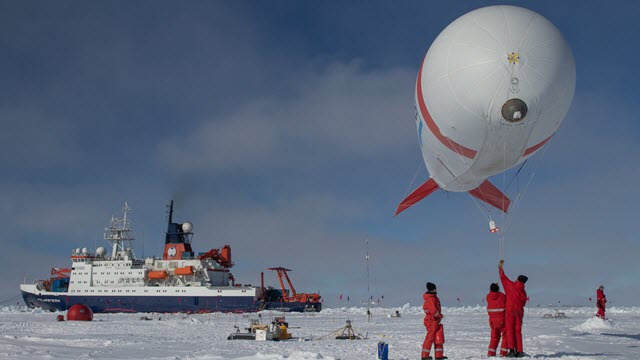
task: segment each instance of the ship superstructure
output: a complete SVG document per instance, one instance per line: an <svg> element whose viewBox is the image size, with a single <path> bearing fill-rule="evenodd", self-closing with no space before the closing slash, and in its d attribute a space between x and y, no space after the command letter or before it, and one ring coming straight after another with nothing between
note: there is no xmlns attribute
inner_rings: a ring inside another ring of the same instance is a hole
<svg viewBox="0 0 640 360"><path fill-rule="evenodd" d="M261 300L261 288L252 286L235 286L230 271L234 264L231 259L231 249L229 245L195 255L191 247L193 225L189 222L177 223L173 222L173 201L168 208L168 225L162 259L152 257L137 259L133 251L132 242L134 238L129 215L131 210L125 202L122 218L112 217L109 226L105 229L104 238L110 245L111 254L107 254L107 249L99 247L92 253L86 248L76 248L71 253L72 269L52 269L52 279L37 281L33 284L22 284L20 288L25 302L29 307L39 307L51 310L65 310L73 304L80 303L90 306L94 312L197 312L232 311L236 312L257 311L268 305Z"/></svg>

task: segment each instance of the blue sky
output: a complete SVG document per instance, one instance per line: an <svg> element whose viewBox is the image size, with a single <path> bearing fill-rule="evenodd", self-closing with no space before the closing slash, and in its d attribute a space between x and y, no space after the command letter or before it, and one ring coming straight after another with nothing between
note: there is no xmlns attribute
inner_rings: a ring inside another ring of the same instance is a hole
<svg viewBox="0 0 640 360"><path fill-rule="evenodd" d="M384 296L387 304L420 303L426 281L436 282L444 305L481 303L490 283L497 280L498 247L485 219L468 195L439 192L394 219L391 215L406 192L421 161L413 117L413 91L419 63L433 40L452 20L478 7L494 4L516 4L540 12L559 28L573 48L577 67L576 95L568 116L544 154L524 170L518 186L535 170L533 181L513 215L506 237L506 270L509 275L527 274L532 306L551 303L584 304L601 282L613 304L637 305L640 296L637 181L640 161L637 64L640 4L619 1L441 2L242 1L22 2L1 1L0 6L0 119L3 129L0 133L0 214L4 223L1 300L15 295L25 273L32 279L46 276L51 266L68 266L71 248L99 245L106 222L127 201L133 206L138 255L162 254L165 203L176 200L176 218L194 222L196 252L231 244L236 264L234 275L241 283L259 283L259 272L270 266L290 266L297 290L320 291L332 305L341 292L355 301L366 299L365 236L370 240L372 296ZM412 187L428 178L423 165ZM275 285L275 275L267 274L268 281Z"/></svg>

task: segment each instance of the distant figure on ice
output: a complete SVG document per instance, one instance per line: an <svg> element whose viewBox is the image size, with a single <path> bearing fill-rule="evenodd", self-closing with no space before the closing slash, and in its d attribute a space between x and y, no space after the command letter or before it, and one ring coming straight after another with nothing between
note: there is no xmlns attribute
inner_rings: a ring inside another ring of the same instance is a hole
<svg viewBox="0 0 640 360"><path fill-rule="evenodd" d="M487 310L489 317L489 323L491 331L491 338L487 355L490 357L496 356L497 347L502 337L502 346L500 349L500 356L507 356L509 350L505 345L506 339L505 328L505 316L506 298L504 293L500 292L500 286L496 283L492 283L490 286L490 292L486 295L487 306Z"/></svg>
<svg viewBox="0 0 640 360"><path fill-rule="evenodd" d="M498 267L501 281L506 295L506 311L505 313L506 339L503 339L504 347L510 349L507 357L524 357L522 334L522 324L524 313L524 309L527 299L527 295L525 289L525 284L528 279L525 275L519 275L516 281L511 281L505 274L503 270L504 260L500 260Z"/></svg>
<svg viewBox="0 0 640 360"><path fill-rule="evenodd" d="M597 299L596 303L598 311L596 315L598 317L604 320L605 319L606 297L603 291L605 286L601 285L600 285L597 291Z"/></svg>
<svg viewBox="0 0 640 360"><path fill-rule="evenodd" d="M443 355L444 337L442 333L443 331L440 322L442 318L440 301L437 296L436 285L430 282L426 284L427 291L423 296L424 301L423 308L425 315L424 322L427 332L422 348L421 356L422 360L429 360L433 359L430 355L432 346L434 345L435 359L449 359Z"/></svg>

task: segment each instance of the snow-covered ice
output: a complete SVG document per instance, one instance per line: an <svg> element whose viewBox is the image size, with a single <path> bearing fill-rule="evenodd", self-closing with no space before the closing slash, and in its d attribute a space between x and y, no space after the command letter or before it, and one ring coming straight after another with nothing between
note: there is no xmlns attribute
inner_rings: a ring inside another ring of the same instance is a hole
<svg viewBox="0 0 640 360"><path fill-rule="evenodd" d="M620 330L620 326L614 321L610 319L604 320L597 317L593 317L588 319L583 323L576 326L570 329L576 331L594 333L602 332L606 330Z"/></svg>
<svg viewBox="0 0 640 360"><path fill-rule="evenodd" d="M96 314L93 322L56 322L57 313L52 313L15 306L0 308L0 359L187 359L194 360L235 359L250 360L375 359L378 341L389 342L389 359L419 359L425 331L421 321L423 316L421 307L373 308L373 318L368 322L364 308L328 308L317 314L285 314L293 335L308 341L293 340L284 342L234 341L225 340L234 330L234 326L245 327L251 319L257 319L259 314L208 314L194 315L170 314ZM556 308L532 308L526 310L523 333L526 353L534 359L640 359L640 307L612 308L606 313L610 320L604 321L594 318L595 309L584 307L564 307L560 310L568 316L564 319L545 319L543 314L555 312ZM443 308L446 340L445 353L451 359L485 359L489 336L488 318L484 306ZM314 340L343 327L349 318L357 331L368 335L368 339L360 341L336 340ZM266 322L282 314L273 312L262 312L262 319ZM401 318L388 317L397 310L401 311ZM140 320L143 315L153 320Z"/></svg>

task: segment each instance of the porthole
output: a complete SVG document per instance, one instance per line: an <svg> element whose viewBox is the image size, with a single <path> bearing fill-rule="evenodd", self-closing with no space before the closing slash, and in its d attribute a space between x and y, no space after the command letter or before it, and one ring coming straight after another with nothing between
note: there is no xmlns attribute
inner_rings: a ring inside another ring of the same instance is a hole
<svg viewBox="0 0 640 360"><path fill-rule="evenodd" d="M528 112L528 108L526 104L523 100L517 98L513 98L504 103L501 110L502 116L507 122L515 123L523 120Z"/></svg>

